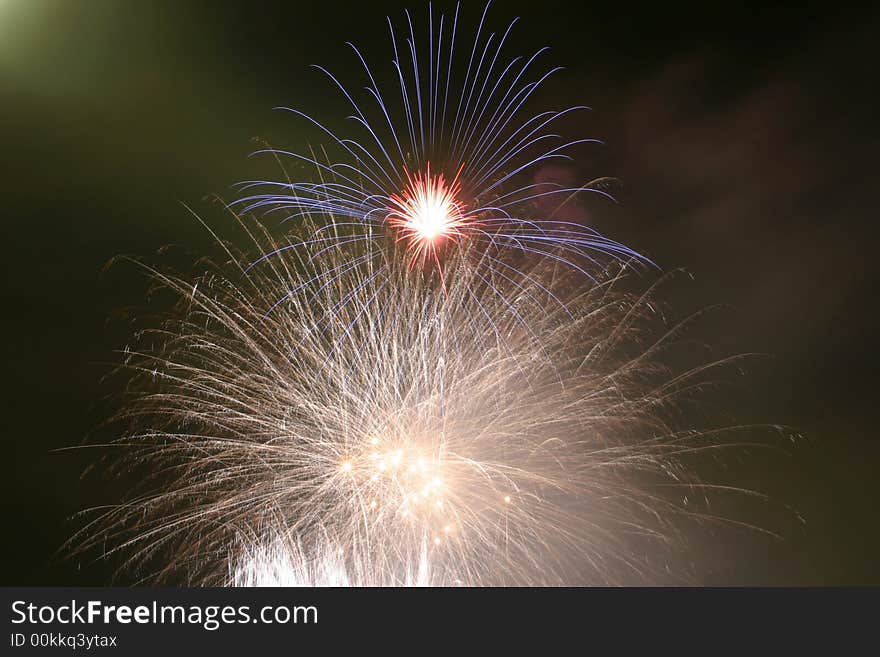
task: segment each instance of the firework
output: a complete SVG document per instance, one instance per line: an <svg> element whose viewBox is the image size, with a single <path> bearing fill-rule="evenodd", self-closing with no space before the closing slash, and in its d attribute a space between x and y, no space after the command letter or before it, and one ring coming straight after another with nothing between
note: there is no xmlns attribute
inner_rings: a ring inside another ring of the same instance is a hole
<svg viewBox="0 0 880 657"><path fill-rule="evenodd" d="M421 551L413 563L396 563L394 571L377 571L371 560L359 563L347 558L345 548L331 544L328 538L307 548L294 536L290 536L282 527L261 531L257 535L242 539L233 548L227 585L238 587L373 587L394 586L401 587L454 586L461 583L436 581L431 574L427 542L423 543Z"/></svg>
<svg viewBox="0 0 880 657"><path fill-rule="evenodd" d="M466 248L447 258L445 291L425 284L426 273L372 242L316 244L286 251L252 220L240 222L263 258L224 245L225 259L194 277L150 270L156 286L179 299L172 310L138 333L126 352L127 396L113 426L123 430L107 468L143 482L124 503L102 511L76 538L81 544L124 559L127 579L205 584L272 582L433 583L476 585L614 583L655 575L686 519L709 521L708 486L693 478L688 459L729 447L737 431L707 431L682 419L692 399L726 363L678 372L663 364L662 353L677 336L649 295L632 296L619 289L626 269L609 270L589 286L573 285L569 268L543 260L518 277L489 274Z"/></svg>
<svg viewBox="0 0 880 657"><path fill-rule="evenodd" d="M111 425L121 432L106 468L141 482L124 503L99 511L74 540L84 548L122 559L124 577L138 581L247 585L509 585L646 582L670 570L670 548L681 544L685 522L724 521L711 505L724 494L750 494L737 488L700 482L693 463L738 445L750 428L711 424L698 400L739 359L710 360L679 368L667 357L688 322L670 326L652 288L638 295L626 291L628 272L645 259L578 222L561 217L571 196L584 193L608 194L600 180L574 188L540 180L539 169L590 139L566 140L553 133L560 119L580 108L526 112L537 88L558 69L533 73L543 50L525 59L504 54L513 23L500 34L486 32L487 4L471 41L459 45L459 11L436 18L429 4L426 54L417 48L416 29L408 13L405 49L391 21L392 87L382 80L353 45L367 80L365 103L323 69L352 109L353 134L340 135L299 111L332 142L322 156L267 149L317 172L313 181L249 181L232 209L246 249L224 242L221 260L200 260L196 275L147 268L156 290L174 296L174 306L139 330L125 352L126 396ZM295 221L281 241L253 215L259 210Z"/></svg>
<svg viewBox="0 0 880 657"><path fill-rule="evenodd" d="M462 210L458 198L461 189L457 178L448 186L442 175L432 178L429 165L425 177L418 174L410 179L403 196L392 195L390 199L394 207L386 218L389 225L400 234L399 240L404 240L412 253L411 264L432 259L441 268L438 250L445 241L456 241L463 236L462 228L474 221L468 218Z"/></svg>
<svg viewBox="0 0 880 657"><path fill-rule="evenodd" d="M237 205L245 211L265 210L286 221L324 215L335 219L332 231L320 226L311 240L403 241L409 249L409 262L441 268L440 250L470 242L483 267L504 272L516 265L512 255L547 258L589 274L606 259L633 262L643 259L630 248L605 237L565 212L574 197L593 194L611 198L608 179L594 180L575 187L541 179L540 169L553 162L572 159L572 148L598 139L566 139L556 133L560 120L587 107L528 110L545 81L561 69L541 66L546 47L528 56L510 56L505 52L516 19L500 33L487 29L487 4L473 33L460 24L458 5L452 15L435 15L430 4L426 29L422 34L407 11L403 31L389 20L392 62L386 78L379 74L352 43L353 57L363 72L363 94L354 93L331 73L319 65L350 110L350 129L336 132L298 109L284 108L316 127L329 143L319 158L312 149L307 153L267 148L275 157L303 165L315 172L313 182L254 180L241 184L244 195Z"/></svg>

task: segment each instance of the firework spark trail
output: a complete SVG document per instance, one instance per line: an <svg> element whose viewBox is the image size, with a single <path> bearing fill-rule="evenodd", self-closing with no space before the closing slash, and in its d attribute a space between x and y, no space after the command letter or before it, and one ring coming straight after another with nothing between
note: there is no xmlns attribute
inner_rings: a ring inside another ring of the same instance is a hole
<svg viewBox="0 0 880 657"><path fill-rule="evenodd" d="M381 78L354 44L348 44L364 74L363 96L354 93L324 67L316 66L340 92L342 101L350 108L352 129L337 133L299 109L283 108L313 125L330 143L332 154L325 157L269 148L265 151L314 169L316 182L255 180L240 184L244 196L236 205L244 211L265 210L289 221L320 215L335 217L334 239L346 239L352 234L382 241L389 231L411 247L411 263L441 264L436 252L450 243L476 242L476 252L489 252L508 262L510 252L550 258L590 274L582 265L601 258L627 262L646 261L635 251L579 223L558 216L572 196L587 193L609 197L606 178L573 187L536 179L538 168L555 161L572 159L570 152L579 144L599 142L595 139L566 139L554 131L562 119L586 107L533 111L527 109L546 80L561 69L539 67L545 47L528 57L507 55L505 51L515 20L502 32L490 32L486 22L489 5L485 6L471 42L459 22L459 5L452 15L436 15L429 3L426 49L408 11L403 32L388 18L393 59L390 80ZM558 199L557 211L537 210L536 203ZM348 228L343 234L337 230L343 223ZM438 193L426 200L426 190Z"/></svg>
<svg viewBox="0 0 880 657"><path fill-rule="evenodd" d="M140 332L127 354L128 400L115 420L125 433L114 445L118 468L145 479L128 502L105 510L79 533L76 542L126 558L129 577L204 584L226 583L237 569L242 536L257 536L243 552L260 562L279 551L279 535L317 560L331 546L343 552L333 562L355 583L410 581L414 563L429 562L431 582L475 584L615 583L634 573L649 579L657 566L648 552L676 539L682 519L711 520L707 494L713 488L691 477L687 458L731 446L737 432L700 431L682 421L682 411L724 362L677 373L662 364L661 352L676 339L678 329L665 326L649 297L632 297L616 290L621 274L610 272L581 292L571 292L569 269L543 261L518 278L499 276L475 263L467 248L447 260L445 294L424 283L427 273L409 268L394 248L372 242L306 243L301 249L283 250L256 222L242 220L262 258L224 247L230 259L195 278L151 271L157 286L178 296L178 305L156 325ZM306 564L298 572L311 582L317 573Z"/></svg>

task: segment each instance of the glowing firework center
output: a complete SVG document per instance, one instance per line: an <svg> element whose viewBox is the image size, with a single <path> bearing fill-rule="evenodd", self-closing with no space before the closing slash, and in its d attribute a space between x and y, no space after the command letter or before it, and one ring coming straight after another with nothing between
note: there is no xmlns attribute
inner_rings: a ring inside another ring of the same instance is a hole
<svg viewBox="0 0 880 657"><path fill-rule="evenodd" d="M429 164L424 174L418 172L413 175L406 171L407 184L401 196L394 195L390 196L391 205L385 221L398 232L398 241L404 241L411 253L410 264L415 265L419 260L423 264L430 259L439 266L438 246L447 239L459 240L464 234L462 230L471 221L464 213L462 204L459 200L460 186L457 176L448 184L442 174L432 176Z"/></svg>
<svg viewBox="0 0 880 657"><path fill-rule="evenodd" d="M362 505L368 512L380 518L387 515L424 523L424 529L436 534L432 540L437 546L442 542L441 537L453 534L454 524L445 518L446 494L446 483L443 476L441 459L410 447L394 447L390 449L374 437L370 441L363 453L354 458L344 460L340 467L342 475L349 479L354 489L355 502Z"/></svg>

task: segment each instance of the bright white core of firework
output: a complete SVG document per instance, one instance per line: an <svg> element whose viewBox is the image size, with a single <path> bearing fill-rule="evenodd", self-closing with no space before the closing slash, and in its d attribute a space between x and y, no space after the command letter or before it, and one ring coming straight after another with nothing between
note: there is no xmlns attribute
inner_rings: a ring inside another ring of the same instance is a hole
<svg viewBox="0 0 880 657"><path fill-rule="evenodd" d="M398 231L399 239L405 241L411 253L411 263L415 264L419 259L423 262L430 259L437 261L436 249L440 241L447 239L457 239L463 236L462 228L471 222L463 213L463 207L458 199L460 188L457 178L448 184L442 174L433 177L428 166L424 175L417 173L411 176L407 173L408 184L402 196L391 196L392 205L386 218L387 223Z"/></svg>

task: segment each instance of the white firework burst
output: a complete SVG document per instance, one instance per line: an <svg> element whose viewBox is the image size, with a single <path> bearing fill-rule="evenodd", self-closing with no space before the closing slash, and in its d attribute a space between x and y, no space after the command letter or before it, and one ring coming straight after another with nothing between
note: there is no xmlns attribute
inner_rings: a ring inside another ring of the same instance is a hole
<svg viewBox="0 0 880 657"><path fill-rule="evenodd" d="M668 546L679 541L683 520L713 521L708 495L725 491L696 480L688 459L730 447L741 439L738 430L709 430L687 421L687 407L730 361L713 362L680 373L664 364L663 351L676 341L681 326L668 326L648 293L637 297L619 290L626 268L599 272L587 287L564 266L543 261L515 276L486 270L467 249L447 260L444 288L428 284L425 272L408 267L398 252L366 242L303 243L300 249L284 249L251 219L240 223L264 257L255 259L224 244L226 259L193 277L149 270L157 287L176 296L176 306L135 337L122 368L130 375L126 398L113 426L122 427L109 466L143 481L126 502L99 513L76 537L80 544L124 557L127 578L203 584L280 582L377 584L430 583L477 585L649 582L664 566Z"/></svg>

